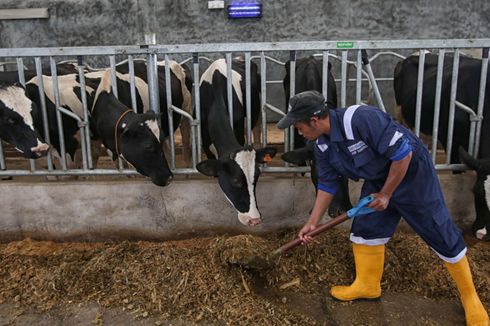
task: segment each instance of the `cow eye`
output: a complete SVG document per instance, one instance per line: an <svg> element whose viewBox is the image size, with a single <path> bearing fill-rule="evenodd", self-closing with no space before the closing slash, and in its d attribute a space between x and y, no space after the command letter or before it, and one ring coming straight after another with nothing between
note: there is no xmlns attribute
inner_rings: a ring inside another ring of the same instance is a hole
<svg viewBox="0 0 490 326"><path fill-rule="evenodd" d="M7 122L10 124L15 124L16 122L14 119L10 118L8 118Z"/></svg>

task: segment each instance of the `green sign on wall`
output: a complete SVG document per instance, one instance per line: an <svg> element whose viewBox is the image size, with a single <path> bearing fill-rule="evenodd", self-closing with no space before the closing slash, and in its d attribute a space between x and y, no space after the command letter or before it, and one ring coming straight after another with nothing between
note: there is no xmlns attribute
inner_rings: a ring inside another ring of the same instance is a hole
<svg viewBox="0 0 490 326"><path fill-rule="evenodd" d="M337 45L336 45L338 49L349 49L354 47L354 42L350 41L346 42L347 41L343 41L341 42L337 42Z"/></svg>

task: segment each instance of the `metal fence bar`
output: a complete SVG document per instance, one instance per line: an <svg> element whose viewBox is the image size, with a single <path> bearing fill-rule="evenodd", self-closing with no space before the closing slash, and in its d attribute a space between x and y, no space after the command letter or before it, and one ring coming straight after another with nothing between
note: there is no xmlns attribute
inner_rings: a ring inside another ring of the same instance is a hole
<svg viewBox="0 0 490 326"><path fill-rule="evenodd" d="M435 98L434 107L434 115L432 133L432 146L431 151L433 164L436 162L437 147L440 111L441 97L442 85L443 69L445 53L445 49L440 49L439 51L438 60L436 80Z"/></svg>
<svg viewBox="0 0 490 326"><path fill-rule="evenodd" d="M24 88L26 87L25 76L23 60L22 58L16 58L16 60L18 75L19 82ZM29 159L30 170L33 171L36 169L35 164L35 160L33 159ZM0 144L0 150L3 155L3 151L1 141ZM1 164L1 158L0 160L0 166Z"/></svg>
<svg viewBox="0 0 490 326"><path fill-rule="evenodd" d="M81 97L83 112L83 125L80 129L81 133L82 159L83 169L93 169L92 154L90 135L89 116L87 100L86 93L87 95L84 70L83 57L78 55L77 62L77 67L79 76L81 93ZM93 91L96 92L96 90Z"/></svg>
<svg viewBox="0 0 490 326"><path fill-rule="evenodd" d="M61 165L63 170L67 170L65 145L64 138L64 133L62 120L61 113L59 109L61 106L60 94L59 89L57 71L55 59L52 57L50 57L51 77L55 102L56 116L58 131L60 147Z"/></svg>
<svg viewBox="0 0 490 326"><path fill-rule="evenodd" d="M482 121L481 120L483 117L483 112L485 97L486 84L488 68L489 56L489 48L482 48L482 63L480 79L480 86L477 113L479 120L476 125L475 146L474 153L474 157L477 158L479 153L480 142L481 134ZM485 100L490 101L490 98Z"/></svg>
<svg viewBox="0 0 490 326"><path fill-rule="evenodd" d="M346 51L342 51L341 54L342 59L341 64L341 97L340 106L344 108L346 107L347 83L346 84L347 76L347 58L348 52Z"/></svg>
<svg viewBox="0 0 490 326"><path fill-rule="evenodd" d="M376 82L369 59L368 55L366 50L362 50L362 59L364 66L365 66L369 76L373 90L374 93L378 104L378 107L384 112L386 112L383 101Z"/></svg>
<svg viewBox="0 0 490 326"><path fill-rule="evenodd" d="M6 170L5 156L4 155L3 142L4 141L0 140L0 169L2 170Z"/></svg>
<svg viewBox="0 0 490 326"><path fill-rule="evenodd" d="M250 145L252 144L252 125L251 92L251 53L246 51L245 56L245 69L246 95L245 101L246 103L246 114L247 120L246 118L247 130L247 144Z"/></svg>
<svg viewBox="0 0 490 326"><path fill-rule="evenodd" d="M459 65L459 49L455 49L453 63L452 77L451 84L451 90L449 110L448 132L447 137L446 156L447 154L446 160L446 164L450 164L450 158L451 160L453 137L454 127L455 107L457 88L458 77Z"/></svg>
<svg viewBox="0 0 490 326"><path fill-rule="evenodd" d="M175 170L176 165L175 152L174 126L173 121L172 95L171 86L171 81L170 60L168 54L165 54L165 63L164 67L165 75L165 84L167 107L168 123L169 131L170 149L171 153L170 164L172 170Z"/></svg>
<svg viewBox="0 0 490 326"><path fill-rule="evenodd" d="M118 95L117 80L116 63L115 56L109 56L111 73L111 81L112 91L115 97L117 98L119 97Z"/></svg>
<svg viewBox="0 0 490 326"><path fill-rule="evenodd" d="M468 153L473 156L474 154L475 137L476 125L478 118L477 114L471 108L456 100L455 102L456 108L460 109L469 114L470 126L469 136L468 143Z"/></svg>
<svg viewBox="0 0 490 326"><path fill-rule="evenodd" d="M149 54L147 60L147 73L148 87L150 108L153 112L158 113L160 112L159 94L158 85L157 55L155 54Z"/></svg>
<svg viewBox="0 0 490 326"><path fill-rule="evenodd" d="M39 95L40 100L41 104L41 110L43 122L44 137L46 142L51 145L49 130L48 121L46 101L45 99L44 84L42 74L42 65L40 57L35 57L35 62L37 78ZM51 153L51 146L47 156L48 171L53 171L53 163Z"/></svg>
<svg viewBox="0 0 490 326"><path fill-rule="evenodd" d="M226 53L226 63L227 85L227 100L229 117L230 123L232 130L234 129L233 116L233 99L232 84L233 80L232 67L232 53Z"/></svg>
<svg viewBox="0 0 490 326"><path fill-rule="evenodd" d="M137 46L108 46L74 47L30 48L6 48L0 49L0 57L21 57L54 56L61 55L66 56L89 55L93 56L98 55L126 55L131 54L136 55L156 53L166 54L179 53L183 54L188 53L250 52L271 51L289 51L293 50L310 51L336 50L338 41L307 41L303 42L267 42L229 43L187 44L169 44L149 45L145 47ZM487 47L490 43L490 39L485 38L481 39L437 39L415 40L362 40L353 42L353 46L350 50L356 50L360 49L371 50L409 49L432 48L476 48Z"/></svg>
<svg viewBox="0 0 490 326"><path fill-rule="evenodd" d="M358 50L357 57L356 76L356 104L360 104L361 103L362 89L362 55L361 50Z"/></svg>
<svg viewBox="0 0 490 326"><path fill-rule="evenodd" d="M260 58L261 80L261 105L260 107L262 135L262 147L267 147L267 116L265 108L267 95L266 78L266 73L267 71L265 53L261 51Z"/></svg>
<svg viewBox="0 0 490 326"><path fill-rule="evenodd" d="M290 51L290 98L294 96L295 94L295 83L296 77L295 79L296 63L296 51ZM294 149L294 127L292 126L290 127L285 129L285 152L289 151ZM287 109L287 111L289 111L289 107L288 103L286 103Z"/></svg>
<svg viewBox="0 0 490 326"><path fill-rule="evenodd" d="M421 111L422 102L423 84L425 65L425 50L419 50L419 63L418 68L417 87L416 100L415 119L415 133L418 138L420 135Z"/></svg>
<svg viewBox="0 0 490 326"><path fill-rule="evenodd" d="M137 113L137 105L136 96L135 77L134 64L134 60L132 55L128 55L128 62L127 60L128 66L129 75L130 87L130 92L131 102L132 108L135 113Z"/></svg>
<svg viewBox="0 0 490 326"><path fill-rule="evenodd" d="M329 77L328 70L328 63L329 65L328 58L328 51L323 51L322 56L322 94L327 101L328 97L328 75Z"/></svg>
<svg viewBox="0 0 490 326"><path fill-rule="evenodd" d="M200 97L200 93L199 64L199 60L198 53L193 53L193 68L194 90L194 95L195 113L197 125L197 157L200 162L202 155L202 143L201 124L201 120Z"/></svg>

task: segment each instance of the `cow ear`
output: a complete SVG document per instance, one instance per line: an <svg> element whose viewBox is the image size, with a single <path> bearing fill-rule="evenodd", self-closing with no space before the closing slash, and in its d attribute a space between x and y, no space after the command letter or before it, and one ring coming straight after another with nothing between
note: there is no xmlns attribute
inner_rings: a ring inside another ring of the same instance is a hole
<svg viewBox="0 0 490 326"><path fill-rule="evenodd" d="M196 165L196 169L201 173L207 176L212 176L217 177L219 172L223 170L223 164L218 160L213 159L209 159L199 163Z"/></svg>
<svg viewBox="0 0 490 326"><path fill-rule="evenodd" d="M311 149L307 147L303 147L303 148L298 149L284 153L281 157L284 161L292 164L300 166L304 165L308 162L313 159L314 154L312 150Z"/></svg>
<svg viewBox="0 0 490 326"><path fill-rule="evenodd" d="M263 148L256 150L256 161L259 163L267 163L271 162L277 151L277 149L272 147L267 147Z"/></svg>

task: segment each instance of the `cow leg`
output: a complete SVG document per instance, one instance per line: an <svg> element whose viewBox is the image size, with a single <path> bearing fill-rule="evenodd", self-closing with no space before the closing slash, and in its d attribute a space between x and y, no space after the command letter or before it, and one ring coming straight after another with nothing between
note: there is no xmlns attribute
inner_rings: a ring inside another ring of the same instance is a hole
<svg viewBox="0 0 490 326"><path fill-rule="evenodd" d="M338 189L329 207L328 212L331 217L337 216L349 210L352 206L350 200L348 184L348 179L343 176L340 180Z"/></svg>
<svg viewBox="0 0 490 326"><path fill-rule="evenodd" d="M474 197L476 216L475 222L473 223L472 230L473 233L478 239L483 240L490 241L490 211L487 205L486 196L483 179L479 179L476 183L474 189ZM490 194L487 195L490 197Z"/></svg>

